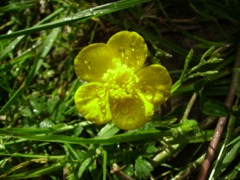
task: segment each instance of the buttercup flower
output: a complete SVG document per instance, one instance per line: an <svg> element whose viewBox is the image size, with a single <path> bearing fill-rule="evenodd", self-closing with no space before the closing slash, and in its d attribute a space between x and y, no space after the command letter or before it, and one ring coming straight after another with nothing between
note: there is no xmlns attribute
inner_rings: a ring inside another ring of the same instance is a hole
<svg viewBox="0 0 240 180"><path fill-rule="evenodd" d="M97 124L104 124L112 120L115 125L121 129L126 130L136 129L143 126L143 125L150 120L154 112L154 107L158 106L166 101L169 98L172 81L168 72L162 65L155 64L145 67L143 66L147 56L148 50L143 38L137 32L121 31L111 37L106 44L102 43L98 43L92 44L82 49L75 59L74 64L75 71L79 79L89 82L79 87L75 94L74 98L77 110L88 120Z"/></svg>

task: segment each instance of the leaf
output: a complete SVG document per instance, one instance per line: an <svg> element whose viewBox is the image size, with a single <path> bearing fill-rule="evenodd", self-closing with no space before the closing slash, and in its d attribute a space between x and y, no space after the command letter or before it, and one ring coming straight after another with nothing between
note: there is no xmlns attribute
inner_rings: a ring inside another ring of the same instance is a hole
<svg viewBox="0 0 240 180"><path fill-rule="evenodd" d="M152 165L147 161L143 159L141 159L143 158L139 156L136 160L135 163L135 170L137 175L137 179L148 179L151 174L152 173L150 173L153 169Z"/></svg>
<svg viewBox="0 0 240 180"><path fill-rule="evenodd" d="M42 111L45 105L45 98L43 95L40 99L38 95L32 95L30 98L30 103L33 110L34 115L39 115Z"/></svg>
<svg viewBox="0 0 240 180"><path fill-rule="evenodd" d="M84 160L80 167L78 171L78 178L82 177L83 174L86 169L87 168L88 168L91 163L92 159L93 158L88 158Z"/></svg>
<svg viewBox="0 0 240 180"><path fill-rule="evenodd" d="M205 114L211 116L216 116L220 117L223 116L227 116L231 114L231 111L225 106L219 102L217 101L204 96L200 96L201 111Z"/></svg>
<svg viewBox="0 0 240 180"><path fill-rule="evenodd" d="M149 145L145 148L145 153L148 154L153 154L157 152L158 152L158 148L153 144Z"/></svg>
<svg viewBox="0 0 240 180"><path fill-rule="evenodd" d="M206 58L210 56L211 56L211 55L215 49L215 47L213 46L209 48L202 56L200 61L205 61Z"/></svg>
<svg viewBox="0 0 240 180"><path fill-rule="evenodd" d="M235 158L238 154L240 149L240 141L237 142L237 143L233 145L233 146L226 154L224 158L222 164L221 169L222 173L230 164Z"/></svg>
<svg viewBox="0 0 240 180"><path fill-rule="evenodd" d="M240 143L240 136L237 137L228 144L227 146L229 146L233 144L238 142L239 141Z"/></svg>
<svg viewBox="0 0 240 180"><path fill-rule="evenodd" d="M57 107L57 105L58 105L60 100L59 96L53 96L53 97L47 100L47 105L46 103L47 111L49 114L52 114Z"/></svg>
<svg viewBox="0 0 240 180"><path fill-rule="evenodd" d="M118 132L119 132L120 129L116 127L113 123L109 123L105 125L98 134L98 137L110 137L114 135Z"/></svg>
<svg viewBox="0 0 240 180"><path fill-rule="evenodd" d="M184 67L184 68L178 81L175 81L177 82L173 84L171 90L171 94L175 92L181 85L182 83L185 79L188 67L189 64L192 59L194 51L192 50L194 49L191 49L188 54L185 60Z"/></svg>
<svg viewBox="0 0 240 180"><path fill-rule="evenodd" d="M214 70L208 70L210 71L201 72L197 72L189 75L185 80L193 78L200 76L205 77L206 76L213 75L218 73L218 71Z"/></svg>
<svg viewBox="0 0 240 180"><path fill-rule="evenodd" d="M41 127L39 128L50 128L54 126L54 124L51 120L47 119L44 119L44 120L40 122L39 126Z"/></svg>
<svg viewBox="0 0 240 180"><path fill-rule="evenodd" d="M179 78L179 80L175 82L172 86L171 90L171 94L172 94L181 86L182 82L180 80Z"/></svg>
<svg viewBox="0 0 240 180"><path fill-rule="evenodd" d="M33 114L29 107L28 106L26 107L21 110L21 114L25 117L30 117L30 119L33 115Z"/></svg>

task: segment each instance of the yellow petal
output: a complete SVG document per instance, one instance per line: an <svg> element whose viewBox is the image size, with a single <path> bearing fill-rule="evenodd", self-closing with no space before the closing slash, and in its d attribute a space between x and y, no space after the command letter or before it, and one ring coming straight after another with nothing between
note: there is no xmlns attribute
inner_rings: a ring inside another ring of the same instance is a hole
<svg viewBox="0 0 240 180"><path fill-rule="evenodd" d="M146 43L145 43L143 38L138 33L134 32L125 31L121 31L112 36L107 43L114 52L117 58L121 59L121 63L126 65L131 68L133 68L135 72L136 71L143 66L147 56L147 51L148 51Z"/></svg>
<svg viewBox="0 0 240 180"><path fill-rule="evenodd" d="M136 98L120 99L121 100L111 102L112 119L113 123L115 123L118 128L125 130L131 130L136 129L142 127L145 123L149 121L152 116L154 112L154 106L146 100L144 96L142 94L138 94Z"/></svg>
<svg viewBox="0 0 240 180"><path fill-rule="evenodd" d="M102 43L95 43L97 44L92 44L82 49L78 55L76 57L74 61L74 65L75 71L77 75L80 79L88 82L97 81L101 81L101 79L103 75L109 68L114 68L116 64L112 61L113 57L113 53L112 51L106 44Z"/></svg>
<svg viewBox="0 0 240 180"><path fill-rule="evenodd" d="M103 88L101 83L89 83L83 85L79 87L74 96L74 100L76 105L76 107L80 114L84 116L85 118L86 119L94 123L99 124L104 124L111 120L112 117L111 114L108 100L108 96L106 90Z"/></svg>
<svg viewBox="0 0 240 180"><path fill-rule="evenodd" d="M138 72L137 73L138 79L139 77L139 82L141 85L141 90L144 95L148 101L152 103L156 106L157 106L163 103L168 99L170 95L170 91L172 84L172 80L166 68L161 65L157 64L153 64L155 65L148 66L142 69Z"/></svg>

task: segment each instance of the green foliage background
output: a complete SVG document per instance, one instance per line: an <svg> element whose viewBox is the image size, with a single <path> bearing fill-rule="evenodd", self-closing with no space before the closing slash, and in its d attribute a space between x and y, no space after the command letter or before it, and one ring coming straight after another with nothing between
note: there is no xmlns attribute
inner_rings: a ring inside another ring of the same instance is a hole
<svg viewBox="0 0 240 180"><path fill-rule="evenodd" d="M116 179L120 178L151 179L195 179L217 122L219 116L229 116L229 122L225 130L217 152L217 156L209 172L209 179L237 179L240 173L239 154L240 147L239 124L240 66L234 66L235 61L240 61L240 46L239 42L240 26L240 2L232 0L219 1L215 0L187 0L167 1L143 0L124 0L118 1L96 0L88 1L78 0L55 0L51 1L43 0L7 0L0 2L0 131L0 179ZM135 31L142 35L148 45L149 53L147 64L160 63L167 67L173 79L172 95L168 102L157 110L152 120L139 130L123 132L110 123L103 126L97 126L86 121L77 113L73 100L73 95L81 83L76 77L73 67L73 61L78 52L88 44L98 42L106 42L112 35L121 30ZM234 92L234 104L229 108L224 105L224 100L228 97L227 93L229 88ZM115 163L122 169L115 172L110 171ZM233 76L235 80L234 87L229 86Z"/></svg>

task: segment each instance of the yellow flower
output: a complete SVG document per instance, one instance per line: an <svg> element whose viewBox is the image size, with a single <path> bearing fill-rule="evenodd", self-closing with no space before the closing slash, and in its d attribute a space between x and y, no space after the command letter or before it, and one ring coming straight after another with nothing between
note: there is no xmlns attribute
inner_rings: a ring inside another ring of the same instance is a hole
<svg viewBox="0 0 240 180"><path fill-rule="evenodd" d="M112 120L120 129L129 130L136 129L143 126L147 122L149 121L154 113L154 107L158 106L166 101L169 97L172 81L168 72L163 66L156 64L144 67L144 63L147 57L148 50L143 38L137 32L121 31L111 37L106 44L102 43L98 43L92 44L82 49L75 59L74 64L75 71L79 79L89 82L79 87L75 94L74 98L77 110L88 120L97 124L104 124Z"/></svg>

